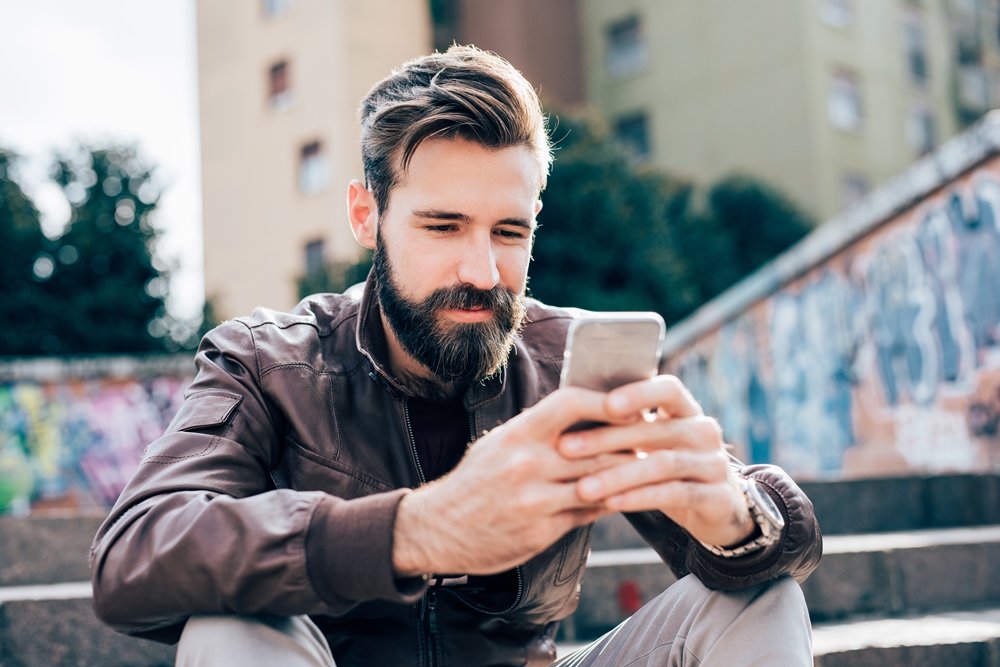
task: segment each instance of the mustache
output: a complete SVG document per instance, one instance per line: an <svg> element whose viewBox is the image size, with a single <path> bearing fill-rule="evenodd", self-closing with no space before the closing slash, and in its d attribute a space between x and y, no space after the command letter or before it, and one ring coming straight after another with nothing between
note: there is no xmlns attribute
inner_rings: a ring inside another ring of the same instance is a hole
<svg viewBox="0 0 1000 667"><path fill-rule="evenodd" d="M484 290L468 285L460 285L453 287L437 289L423 300L422 307L429 311L436 312L441 310L454 309L470 310L475 309L487 309L496 311L512 308L517 298L511 291L498 285L488 290Z"/></svg>

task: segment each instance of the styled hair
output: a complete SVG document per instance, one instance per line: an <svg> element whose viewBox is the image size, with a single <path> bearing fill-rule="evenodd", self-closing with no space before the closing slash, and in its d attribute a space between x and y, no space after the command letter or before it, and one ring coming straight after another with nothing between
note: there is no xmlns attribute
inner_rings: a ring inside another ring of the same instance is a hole
<svg viewBox="0 0 1000 667"><path fill-rule="evenodd" d="M470 46L453 45L448 51L412 59L372 88L361 103L360 111L362 160L367 187L372 192L381 214L387 210L391 191L407 168L418 146L428 138L460 138L494 149L525 145L530 149L539 164L540 188L544 189L552 157L545 120L538 97L529 83L511 64L496 54Z"/></svg>

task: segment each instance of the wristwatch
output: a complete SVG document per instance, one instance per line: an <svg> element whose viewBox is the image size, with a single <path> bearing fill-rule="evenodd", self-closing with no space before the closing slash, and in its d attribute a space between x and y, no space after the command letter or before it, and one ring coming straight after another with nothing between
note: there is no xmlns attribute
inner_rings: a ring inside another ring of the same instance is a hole
<svg viewBox="0 0 1000 667"><path fill-rule="evenodd" d="M762 490L754 480L738 477L738 483L746 499L750 514L760 529L761 534L753 540L730 549L714 545L709 545L702 542L703 546L715 555L727 558L735 558L764 548L778 540L785 525L784 518L776 505L767 492Z"/></svg>

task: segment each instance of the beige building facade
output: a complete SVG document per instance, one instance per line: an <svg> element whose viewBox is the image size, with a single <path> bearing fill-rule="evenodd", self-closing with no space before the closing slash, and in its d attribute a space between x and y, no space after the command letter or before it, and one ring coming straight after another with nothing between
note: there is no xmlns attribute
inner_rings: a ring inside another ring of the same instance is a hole
<svg viewBox="0 0 1000 667"><path fill-rule="evenodd" d="M431 51L431 32L426 0L197 0L206 296L213 299L223 318L249 314L257 305L286 310L297 302L296 279L325 262L356 258L361 250L351 234L346 215L346 187L351 178L362 179L357 106L370 87L403 62Z"/></svg>
<svg viewBox="0 0 1000 667"><path fill-rule="evenodd" d="M752 174L780 188L819 220L824 220L900 171L996 103L995 59L997 36L994 2L982 0L581 0L589 101L643 160L707 184L732 173ZM963 66L957 44L961 32L978 33L977 52Z"/></svg>

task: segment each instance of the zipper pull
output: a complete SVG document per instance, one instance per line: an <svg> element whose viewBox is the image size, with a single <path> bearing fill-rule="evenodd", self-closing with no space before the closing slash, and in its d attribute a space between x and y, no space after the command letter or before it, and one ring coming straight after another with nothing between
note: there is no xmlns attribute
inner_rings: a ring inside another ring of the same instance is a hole
<svg viewBox="0 0 1000 667"><path fill-rule="evenodd" d="M432 591L428 593L429 630L430 634L437 634L436 605L436 592Z"/></svg>

